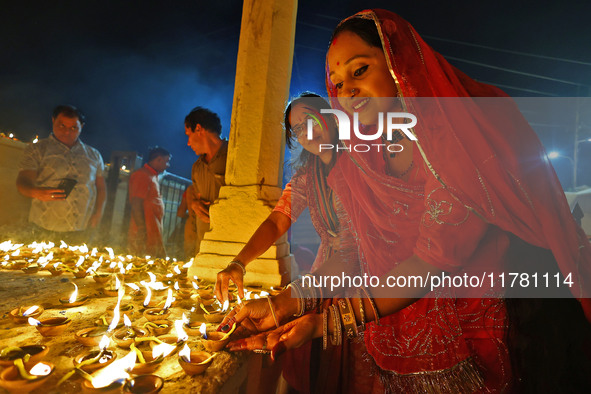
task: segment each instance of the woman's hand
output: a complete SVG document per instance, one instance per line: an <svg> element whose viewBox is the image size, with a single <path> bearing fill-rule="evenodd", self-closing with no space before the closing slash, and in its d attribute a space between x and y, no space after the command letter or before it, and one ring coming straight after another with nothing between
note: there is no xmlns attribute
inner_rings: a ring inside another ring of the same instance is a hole
<svg viewBox="0 0 591 394"><path fill-rule="evenodd" d="M271 350L271 357L274 360L287 350L299 347L314 338L322 336L322 315L318 314L309 314L292 321L272 331L231 342L228 344L227 348L232 351L255 350Z"/></svg>
<svg viewBox="0 0 591 394"><path fill-rule="evenodd" d="M243 272L240 266L236 264L229 264L226 268L218 273L215 286L215 291L216 297L221 303L225 302L228 298L228 291L230 279L237 286L239 295L242 299L244 298L243 279Z"/></svg>
<svg viewBox="0 0 591 394"><path fill-rule="evenodd" d="M270 298L271 302L266 298L246 301L240 306L235 308L226 315L217 330L226 332L231 328L234 323L246 329L251 335L266 331L277 327L271 309L272 304L278 324L282 324L288 321L299 309L298 299L292 298L290 289L288 288L276 296Z"/></svg>

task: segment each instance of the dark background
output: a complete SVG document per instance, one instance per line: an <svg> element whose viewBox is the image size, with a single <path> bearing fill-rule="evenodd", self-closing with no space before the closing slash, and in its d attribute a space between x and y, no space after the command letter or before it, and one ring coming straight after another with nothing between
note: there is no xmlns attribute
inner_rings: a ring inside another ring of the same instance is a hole
<svg viewBox="0 0 591 394"><path fill-rule="evenodd" d="M24 141L47 136L51 129L50 116L54 106L61 103L72 103L86 112L87 120L81 139L99 149L107 162L112 150L135 150L144 155L150 146L162 145L173 153L171 172L188 178L195 155L186 145L183 118L194 106L203 105L217 112L222 120L224 137L229 134L234 78L242 8L242 2L237 0L202 1L87 0L83 1L0 1L0 132L9 133ZM427 42L470 76L499 86L515 97L587 97L591 95L591 2L586 0L546 1L499 0L467 1L373 1L299 0L296 43L291 86L292 96L305 89L324 94L324 57L331 32L339 20L363 9L374 7L386 8L400 14L410 22ZM536 128L547 149L572 157L574 119L561 119ZM591 142L580 144L579 184L591 184L588 172ZM555 166L565 187L572 183L572 166L568 160L556 159ZM591 130L582 129L581 135L591 137Z"/></svg>

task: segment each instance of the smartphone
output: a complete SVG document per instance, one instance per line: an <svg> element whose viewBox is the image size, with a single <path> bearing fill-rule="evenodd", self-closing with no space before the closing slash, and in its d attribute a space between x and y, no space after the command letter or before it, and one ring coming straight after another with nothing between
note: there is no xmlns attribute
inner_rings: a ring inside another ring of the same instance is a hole
<svg viewBox="0 0 591 394"><path fill-rule="evenodd" d="M68 178L63 178L60 182L57 188L59 189L63 189L66 197L67 198L77 183L77 180Z"/></svg>

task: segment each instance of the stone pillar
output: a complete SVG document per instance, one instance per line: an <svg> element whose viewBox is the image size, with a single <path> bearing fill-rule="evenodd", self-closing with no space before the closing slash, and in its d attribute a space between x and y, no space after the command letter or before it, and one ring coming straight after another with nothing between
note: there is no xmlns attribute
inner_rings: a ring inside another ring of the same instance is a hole
<svg viewBox="0 0 591 394"><path fill-rule="evenodd" d="M189 273L214 282L216 276L242 248L260 224L270 213L281 194L282 170L284 155L283 111L288 98L292 64L297 7L297 0L244 0L237 64L226 176L226 186L221 188L219 200L210 207L211 229L205 236L201 244L201 251ZM291 259L285 235L262 256L248 265L245 284L261 284L275 287L290 280Z"/></svg>

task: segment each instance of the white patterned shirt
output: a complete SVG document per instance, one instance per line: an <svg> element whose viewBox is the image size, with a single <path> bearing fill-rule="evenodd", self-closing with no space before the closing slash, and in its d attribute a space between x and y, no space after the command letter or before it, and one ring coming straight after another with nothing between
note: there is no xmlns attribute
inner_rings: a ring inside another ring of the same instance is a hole
<svg viewBox="0 0 591 394"><path fill-rule="evenodd" d="M61 180L65 178L75 179L77 183L72 190L67 199L56 201L42 201L33 199L28 220L47 230L60 232L73 231L80 231L86 229L89 220L93 212L97 194L96 185L96 179L103 176L104 164L101 156L97 149L85 144L79 138L72 149L60 142L51 134L48 138L42 139L35 144L31 143L26 148L20 166L20 170L33 170L37 172L36 187L57 187Z"/></svg>

